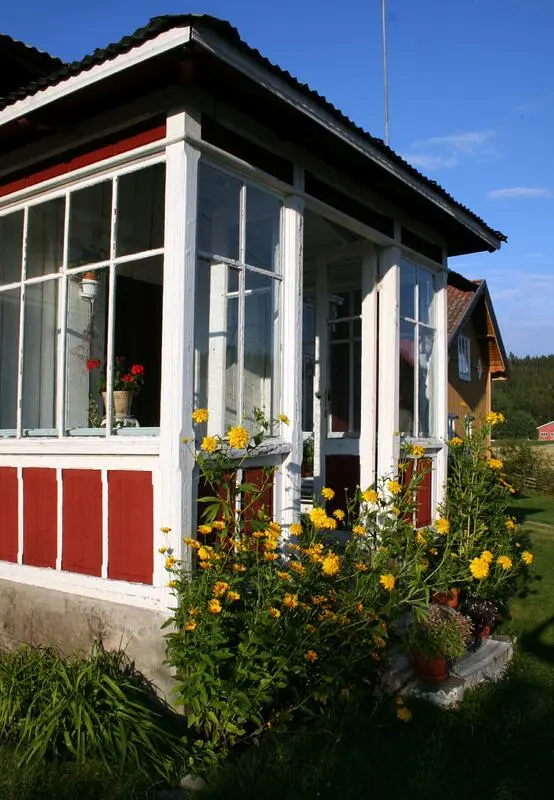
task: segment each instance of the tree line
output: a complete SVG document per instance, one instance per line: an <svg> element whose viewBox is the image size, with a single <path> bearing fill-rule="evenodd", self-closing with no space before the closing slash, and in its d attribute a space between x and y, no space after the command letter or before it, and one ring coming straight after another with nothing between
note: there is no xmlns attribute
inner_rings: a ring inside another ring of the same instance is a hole
<svg viewBox="0 0 554 800"><path fill-rule="evenodd" d="M506 422L494 434L503 438L537 438L536 427L554 419L554 355L542 356L526 356L521 358L509 353L509 378L505 381L493 381L492 404L494 410L502 412L506 418Z"/></svg>

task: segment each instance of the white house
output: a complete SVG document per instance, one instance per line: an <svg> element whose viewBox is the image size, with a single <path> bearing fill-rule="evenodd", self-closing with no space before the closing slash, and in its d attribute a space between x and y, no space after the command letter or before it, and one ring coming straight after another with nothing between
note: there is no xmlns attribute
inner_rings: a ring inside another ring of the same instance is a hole
<svg viewBox="0 0 554 800"><path fill-rule="evenodd" d="M100 631L112 643L121 640L146 668L162 662L159 623L171 601L158 548L164 526L178 556L182 551L182 536L194 529L196 488L191 457L183 439L192 436L191 412L196 405L210 409L209 431L223 432L229 424L251 419L254 406L290 417L250 466L278 465L271 501L275 517L286 524L299 516L302 440L314 436L314 487L366 485L396 469L402 438L422 443L434 469L422 503L422 517L431 517L445 481L447 421L447 256L498 249L504 237L314 92L248 46L228 23L206 16L159 17L123 40L6 95L0 102L0 605L4 637L19 640L51 640L78 647ZM123 424L112 412L124 356L126 373L133 364L144 367L144 384ZM96 384L100 371L86 368L91 359L107 363L106 414Z"/></svg>

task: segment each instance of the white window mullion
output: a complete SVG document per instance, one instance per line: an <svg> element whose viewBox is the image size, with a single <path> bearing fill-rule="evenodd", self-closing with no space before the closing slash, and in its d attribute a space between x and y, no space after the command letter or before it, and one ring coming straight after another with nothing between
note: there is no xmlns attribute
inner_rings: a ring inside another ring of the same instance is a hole
<svg viewBox="0 0 554 800"><path fill-rule="evenodd" d="M241 265L239 273L238 327L237 346L237 369L238 375L237 398L237 424L241 425L244 415L244 354L245 332L245 295L246 271L244 266L246 253L246 185L241 186L240 201L239 234L239 261Z"/></svg>
<svg viewBox="0 0 554 800"><path fill-rule="evenodd" d="M114 342L115 330L114 326L115 306L115 295L116 275L114 262L116 250L117 206L117 177L113 179L112 194L111 230L110 249L111 262L109 269L107 336L106 359L106 402L105 406L106 422L106 436L112 435L113 397L114 357Z"/></svg>
<svg viewBox="0 0 554 800"><path fill-rule="evenodd" d="M419 354L420 350L419 309L419 282L418 271L416 268L415 272L416 280L415 289L414 312L415 324L414 351L414 414L413 435L417 437L420 433L419 424Z"/></svg>
<svg viewBox="0 0 554 800"><path fill-rule="evenodd" d="M25 285L26 269L27 247L28 213L28 207L25 207L24 212L23 235L21 277L20 310L19 327L19 344L18 361L17 410L16 437L21 439L22 433L22 400L23 378L23 360L24 338Z"/></svg>
<svg viewBox="0 0 554 800"><path fill-rule="evenodd" d="M68 261L69 241L70 196L67 192L65 200L65 206L62 274L60 291L61 295L58 307L58 329L60 333L60 339L58 345L56 410L58 436L61 437L65 435L66 383L67 311L68 279L67 272Z"/></svg>

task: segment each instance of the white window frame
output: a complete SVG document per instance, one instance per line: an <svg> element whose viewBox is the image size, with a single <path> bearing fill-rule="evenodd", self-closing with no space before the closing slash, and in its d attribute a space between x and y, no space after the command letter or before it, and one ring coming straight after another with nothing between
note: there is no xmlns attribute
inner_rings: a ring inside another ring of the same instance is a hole
<svg viewBox="0 0 554 800"><path fill-rule="evenodd" d="M221 265L228 269L236 269L239 279L238 292L225 291L225 300L233 296L238 296L237 377L237 425L244 417L244 357L245 335L244 325L246 296L257 290L246 290L246 273L258 274L276 281L277 291L278 317L273 339L272 404L277 402L278 392L275 385L281 385L283 366L281 362L282 340L283 295L284 221L285 195L264 183L247 178L244 174L209 158L201 157L199 165L199 183L201 164L205 165L240 182L239 229L239 259L234 259L198 249L196 254L197 260L205 261L209 269ZM248 264L246 260L246 200L248 187L255 188L275 197L281 203L279 221L279 257L274 269L266 269ZM221 415L210 413L208 428L210 433L222 433L225 423ZM195 394L198 386L198 375L195 375ZM283 437L274 435L270 439L279 439ZM228 322L225 316L225 327ZM208 395L209 408L211 403ZM208 378L208 393L210 383ZM212 296L209 300L211 306Z"/></svg>
<svg viewBox="0 0 554 800"><path fill-rule="evenodd" d="M131 163L103 171L101 162L95 175L79 180L69 173L66 185L55 189L38 191L25 201L18 203L7 203L5 208L0 209L0 216L5 217L22 210L24 214L21 277L19 281L0 286L0 293L20 288L19 342L18 346L19 360L17 394L17 422L15 430L0 430L0 439L19 440L27 441L34 438L68 441L79 436L105 441L115 436L159 437L159 427L150 429L134 428L116 430L113 425L112 408L116 269L118 265L158 256L164 258L165 246L123 256L116 256L117 216L117 182L122 176L143 170L154 165L166 163L165 152L137 159ZM107 401L105 433L94 433L91 437L91 429L83 429L72 434L65 427L67 373L66 368L67 307L68 282L73 277L98 269L107 269L109 284L107 324L106 359L106 384ZM52 429L22 429L23 358L24 338L24 306L26 287L47 281L58 281L58 315L57 320L55 417L56 427ZM110 258L76 267L68 267L68 254L70 203L70 194L106 181L112 181L112 202L110 232ZM26 278L25 269L29 209L61 197L65 199L65 214L63 236L63 260L58 272L32 278Z"/></svg>
<svg viewBox="0 0 554 800"><path fill-rule="evenodd" d="M414 378L413 433L405 436L406 440L417 439L432 441L437 441L436 409L438 401L437 393L438 377L438 361L437 357L438 345L438 338L440 331L437 316L437 273L418 263L402 259L399 266L400 271L404 265L411 267L415 270L416 279L415 283L414 304L415 317L411 318L402 314L399 306L399 322L405 321L415 325L414 349ZM421 328L434 333L434 348L432 356L434 360L435 378L432 400L435 413L430 416L430 428L432 432L425 437L419 434L419 341ZM431 277L433 284L433 300L429 314L433 324L424 323L419 320L419 283L418 276L419 272L424 272ZM405 434L404 430L399 433Z"/></svg>
<svg viewBox="0 0 554 800"><path fill-rule="evenodd" d="M458 338L457 350L458 348L458 376L460 380L471 381L471 344L470 340L467 336L461 335Z"/></svg>

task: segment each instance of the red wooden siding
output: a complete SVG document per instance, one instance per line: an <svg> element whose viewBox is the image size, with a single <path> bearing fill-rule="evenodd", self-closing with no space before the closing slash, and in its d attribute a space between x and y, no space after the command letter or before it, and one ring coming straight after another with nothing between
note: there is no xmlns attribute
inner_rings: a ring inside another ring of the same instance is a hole
<svg viewBox="0 0 554 800"><path fill-rule="evenodd" d="M60 157L60 160L41 168L34 167L32 171L6 183L0 186L0 197L13 193L56 177L134 149L164 138L166 134L166 123L127 136L123 131L120 138L100 146L91 144L90 148L68 157Z"/></svg>
<svg viewBox="0 0 554 800"><path fill-rule="evenodd" d="M63 471L63 536L62 569L73 572L97 576L101 576L102 556L102 491L101 472L97 470L79 470L69 469Z"/></svg>
<svg viewBox="0 0 554 800"><path fill-rule="evenodd" d="M108 578L152 585L153 574L153 489L151 472L135 471L108 471Z"/></svg>
<svg viewBox="0 0 554 800"><path fill-rule="evenodd" d="M325 485L329 488L333 489L335 493L334 499L326 504L327 511L329 513L339 508L345 510L346 506L346 495L352 499L360 480L360 464L358 456L344 455L326 456L325 469Z"/></svg>
<svg viewBox="0 0 554 800"><path fill-rule="evenodd" d="M0 468L0 560L16 562L18 551L18 487L17 468L12 467Z"/></svg>
<svg viewBox="0 0 554 800"><path fill-rule="evenodd" d="M250 521L258 518L260 511L263 511L268 517L272 518L273 514L273 486L274 468L252 467L244 470L242 479L243 483L252 484L257 490L261 492L259 499L253 501L247 492L243 497L242 501L245 509L243 518L246 523L245 528L248 531Z"/></svg>
<svg viewBox="0 0 554 800"><path fill-rule="evenodd" d="M432 524L432 467L433 463L431 459L422 458L417 461L419 474L424 473L422 479L417 488L416 501L416 516L415 523L416 527L423 527ZM408 484L412 478L415 461L410 460L405 471L403 473L403 483Z"/></svg>
<svg viewBox="0 0 554 800"><path fill-rule="evenodd" d="M31 566L55 568L57 551L57 481L55 469L41 468L23 468L24 519L24 537L23 562Z"/></svg>

